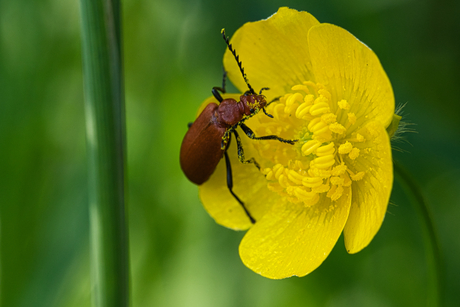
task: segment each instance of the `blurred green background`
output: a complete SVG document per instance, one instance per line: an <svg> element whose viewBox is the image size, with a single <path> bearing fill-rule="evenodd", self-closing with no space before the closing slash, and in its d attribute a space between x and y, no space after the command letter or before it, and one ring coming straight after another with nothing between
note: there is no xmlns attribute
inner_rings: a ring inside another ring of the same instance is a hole
<svg viewBox="0 0 460 307"><path fill-rule="evenodd" d="M321 22L333 23L347 29L376 52L393 85L397 103L406 105L404 113L416 132L406 134L406 141L395 145L405 152L394 152L394 158L403 164L416 179L428 201L440 241L444 269L443 290L444 306L460 305L460 245L458 221L460 217L460 102L458 91L460 80L460 2L452 0L257 1L253 0L218 2L213 0L165 1L125 0L123 6L128 155L128 202L130 241L132 306L424 306L427 299L429 277L422 228L417 214L396 181L385 222L370 246L356 255L347 255L342 238L322 266L307 277L273 281L259 276L243 266L238 255L238 244L244 234L223 228L209 217L199 202L196 187L182 175L178 161L180 143L201 102L211 94L210 89L221 84L224 45L219 32L224 26L230 35L245 22L267 18L283 5L312 13ZM81 66L80 9L78 0L0 1L0 196L1 306L90 306L89 234L85 131Z"/></svg>

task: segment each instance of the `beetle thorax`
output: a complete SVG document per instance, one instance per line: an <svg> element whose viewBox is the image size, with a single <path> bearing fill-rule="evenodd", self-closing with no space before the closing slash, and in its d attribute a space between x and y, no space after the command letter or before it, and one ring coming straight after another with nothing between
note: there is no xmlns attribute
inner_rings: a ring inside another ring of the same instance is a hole
<svg viewBox="0 0 460 307"><path fill-rule="evenodd" d="M245 113L241 102L237 102L235 99L229 98L222 101L215 112L213 117L213 121L220 127L228 128L233 126L239 123L242 119Z"/></svg>

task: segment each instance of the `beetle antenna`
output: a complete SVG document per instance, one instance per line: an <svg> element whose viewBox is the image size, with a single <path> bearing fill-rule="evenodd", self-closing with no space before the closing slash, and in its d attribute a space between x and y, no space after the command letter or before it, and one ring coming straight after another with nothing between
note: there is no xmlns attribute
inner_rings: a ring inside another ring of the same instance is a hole
<svg viewBox="0 0 460 307"><path fill-rule="evenodd" d="M239 59L239 56L237 55L235 50L233 48L231 43L230 45L229 39L226 35L225 33L225 29L223 29L222 28L221 33L229 49L237 62L243 77L248 87L250 92L254 95L256 95L255 91L254 90L249 83L249 82L243 68L242 63Z"/></svg>

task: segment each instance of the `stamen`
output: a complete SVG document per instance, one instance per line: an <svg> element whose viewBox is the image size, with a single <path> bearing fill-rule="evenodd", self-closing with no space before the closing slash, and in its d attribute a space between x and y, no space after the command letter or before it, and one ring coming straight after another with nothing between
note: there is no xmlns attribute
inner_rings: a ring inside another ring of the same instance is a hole
<svg viewBox="0 0 460 307"><path fill-rule="evenodd" d="M349 123L352 125L354 125L356 122L357 118L355 114L353 113L347 113Z"/></svg>
<svg viewBox="0 0 460 307"><path fill-rule="evenodd" d="M297 109L295 114L297 118L302 119L308 120L310 118L310 114L309 112L311 107L311 103L303 102L305 103L300 104L298 108Z"/></svg>
<svg viewBox="0 0 460 307"><path fill-rule="evenodd" d="M340 100L338 103L339 108L341 109L348 110L350 107L349 103L345 100Z"/></svg>
<svg viewBox="0 0 460 307"><path fill-rule="evenodd" d="M333 123L336 122L337 116L335 114L331 113L326 113L321 116L321 120L327 124Z"/></svg>
<svg viewBox="0 0 460 307"><path fill-rule="evenodd" d="M340 145L338 150L339 154L346 154L350 153L353 148L352 144L350 142L346 141L345 143Z"/></svg>
<svg viewBox="0 0 460 307"><path fill-rule="evenodd" d="M339 134L344 134L346 132L346 128L340 124L336 122L329 125L329 129L333 132Z"/></svg>
<svg viewBox="0 0 460 307"><path fill-rule="evenodd" d="M303 154L306 156L307 156L315 151L321 144L322 143L316 140L310 140L303 145L301 149Z"/></svg>
<svg viewBox="0 0 460 307"><path fill-rule="evenodd" d="M353 160L354 160L359 156L360 150L357 148L353 148L349 154L349 158Z"/></svg>
<svg viewBox="0 0 460 307"><path fill-rule="evenodd" d="M323 96L329 100L331 99L331 94L326 89L322 88L323 89L319 89L318 92L319 95Z"/></svg>
<svg viewBox="0 0 460 307"><path fill-rule="evenodd" d="M313 160L310 165L311 167L315 167L321 169L326 169L330 167L335 164L335 162L334 155L330 154L332 155L327 155L319 157Z"/></svg>
<svg viewBox="0 0 460 307"><path fill-rule="evenodd" d="M299 91L301 90L305 92L307 94L311 93L310 92L307 86L305 85L296 85L292 87L291 90L295 91Z"/></svg>
<svg viewBox="0 0 460 307"><path fill-rule="evenodd" d="M360 154L367 154L370 149L363 146L365 139L361 134L349 131L351 126L357 123L357 116L349 111L352 103L344 99L336 101L331 101L333 95L321 84L307 81L302 84L295 85L291 88L294 93L288 93L272 104L269 110L276 120L261 119L260 123L265 134L281 135L282 138L299 140L294 146L277 142L261 142L257 145L260 155L271 162L273 166L264 168L262 172L268 182L268 188L281 196L294 203L302 203L306 206L313 206L319 201L320 197L327 197L334 202L340 199L344 193L345 189L350 187L354 182L363 179L366 171L361 171L355 174L350 169L348 163L359 158ZM355 141L361 143L360 150L354 146ZM335 114L330 111L335 110Z"/></svg>
<svg viewBox="0 0 460 307"><path fill-rule="evenodd" d="M335 151L335 144L332 142L324 146L319 147L316 151L316 155L319 156L333 155Z"/></svg>
<svg viewBox="0 0 460 307"><path fill-rule="evenodd" d="M306 187L312 188L317 187L318 187L323 184L323 179L319 177L303 177L302 180L302 184Z"/></svg>
<svg viewBox="0 0 460 307"><path fill-rule="evenodd" d="M329 104L326 102L318 102L320 103L315 103L310 109L310 114L314 116L330 112Z"/></svg>
<svg viewBox="0 0 460 307"><path fill-rule="evenodd" d="M288 174L288 178L293 182L298 185L301 185L302 183L303 176L292 170L290 170Z"/></svg>

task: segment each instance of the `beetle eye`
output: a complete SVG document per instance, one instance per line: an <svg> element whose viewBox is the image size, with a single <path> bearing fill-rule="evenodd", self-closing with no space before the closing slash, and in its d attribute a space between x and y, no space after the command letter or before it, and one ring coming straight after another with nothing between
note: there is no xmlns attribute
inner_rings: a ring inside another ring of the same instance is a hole
<svg viewBox="0 0 460 307"><path fill-rule="evenodd" d="M254 113L254 109L252 107L250 110L251 113Z"/></svg>

